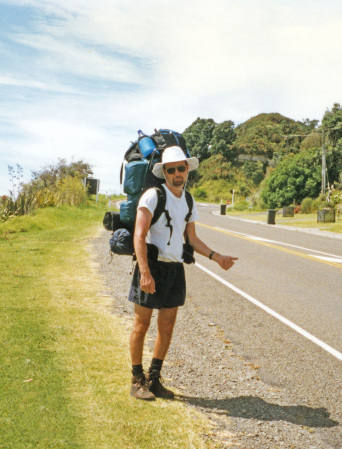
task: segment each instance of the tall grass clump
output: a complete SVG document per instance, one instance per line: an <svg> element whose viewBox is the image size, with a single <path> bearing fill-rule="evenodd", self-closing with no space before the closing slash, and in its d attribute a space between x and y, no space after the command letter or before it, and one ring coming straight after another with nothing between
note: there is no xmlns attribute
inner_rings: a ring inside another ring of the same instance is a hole
<svg viewBox="0 0 342 449"><path fill-rule="evenodd" d="M86 203L87 199L87 193L82 183L81 179L77 177L68 176L63 179L57 184L57 201L58 205L65 204L71 206L79 206Z"/></svg>
<svg viewBox="0 0 342 449"><path fill-rule="evenodd" d="M52 165L45 167L39 171L32 173L32 180L27 183L23 183L22 168L19 164L16 170L11 166L8 167L12 189L9 196L2 196L0 202L0 221L3 222L13 217L27 214L38 208L52 207L61 205L78 206L85 204L87 200L87 193L82 180L93 173L90 165L82 161L74 162L68 165L64 159L60 159L56 165Z"/></svg>
<svg viewBox="0 0 342 449"><path fill-rule="evenodd" d="M314 213L313 212L313 208L314 200L311 198L308 197L303 199L301 206L301 213L306 214Z"/></svg>

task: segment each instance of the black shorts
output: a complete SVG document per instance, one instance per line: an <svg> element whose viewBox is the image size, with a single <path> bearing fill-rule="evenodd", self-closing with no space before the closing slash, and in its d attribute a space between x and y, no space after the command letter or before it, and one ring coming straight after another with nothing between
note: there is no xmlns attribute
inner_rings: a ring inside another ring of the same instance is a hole
<svg viewBox="0 0 342 449"><path fill-rule="evenodd" d="M156 292L153 294L143 292L140 288L140 271L137 263L134 272L128 299L132 302L148 308L157 309L178 307L184 305L186 294L186 288L185 275L183 263L154 261L155 262L149 262L150 270L155 282Z"/></svg>

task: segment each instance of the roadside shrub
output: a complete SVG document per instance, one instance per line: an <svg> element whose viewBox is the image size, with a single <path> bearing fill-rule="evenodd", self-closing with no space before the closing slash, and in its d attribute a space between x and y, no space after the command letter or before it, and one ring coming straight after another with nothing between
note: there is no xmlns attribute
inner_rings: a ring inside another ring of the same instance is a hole
<svg viewBox="0 0 342 449"><path fill-rule="evenodd" d="M311 198L308 197L303 199L301 206L301 213L305 214L309 214L313 212L313 204L314 200Z"/></svg>
<svg viewBox="0 0 342 449"><path fill-rule="evenodd" d="M29 213L39 208L52 207L60 205L80 206L86 203L88 198L87 191L83 185L82 180L93 173L90 165L82 161L74 162L68 165L64 159L60 159L56 165L48 166L37 172L33 172L33 179L25 185L22 181L22 167L18 164L16 171L12 166L8 166L12 190L9 196L4 196L0 197L0 221L3 222L12 217Z"/></svg>
<svg viewBox="0 0 342 449"><path fill-rule="evenodd" d="M250 205L251 204L247 201L244 200L239 202L235 205L234 205L233 209L239 211L243 211L248 209Z"/></svg>
<svg viewBox="0 0 342 449"><path fill-rule="evenodd" d="M313 199L312 208L312 213L316 213L320 208L321 204L321 201L319 199L315 199L314 201Z"/></svg>
<svg viewBox="0 0 342 449"><path fill-rule="evenodd" d="M3 222L12 217L26 214L30 212L35 208L35 203L34 205L35 200L34 196L28 194L22 191L16 198L4 196L1 198L0 207L0 221Z"/></svg>
<svg viewBox="0 0 342 449"><path fill-rule="evenodd" d="M329 203L324 199L327 198L323 195L320 195L317 199L307 198L304 199L301 205L301 213L306 214L316 213L319 210L327 207L330 208L334 205L333 202Z"/></svg>
<svg viewBox="0 0 342 449"><path fill-rule="evenodd" d="M256 209L259 210L265 210L267 209L267 205L264 201L262 197L258 197L256 201Z"/></svg>
<svg viewBox="0 0 342 449"><path fill-rule="evenodd" d="M338 190L337 190L332 194L331 199L331 203L333 207L341 206L342 208L342 191Z"/></svg>
<svg viewBox="0 0 342 449"><path fill-rule="evenodd" d="M66 204L72 206L79 206L86 203L87 199L87 193L84 187L80 178L71 176L65 176L57 185L57 191L56 196L58 205Z"/></svg>
<svg viewBox="0 0 342 449"><path fill-rule="evenodd" d="M198 199L207 199L207 193L205 189L201 188L196 188L194 191L194 197Z"/></svg>

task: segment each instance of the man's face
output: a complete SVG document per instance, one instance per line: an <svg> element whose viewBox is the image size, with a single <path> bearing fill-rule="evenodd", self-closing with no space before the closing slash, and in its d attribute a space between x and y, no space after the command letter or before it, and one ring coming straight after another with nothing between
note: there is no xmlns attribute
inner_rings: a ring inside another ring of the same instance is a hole
<svg viewBox="0 0 342 449"><path fill-rule="evenodd" d="M171 186L179 188L183 186L187 180L188 172L188 165L185 160L180 162L168 163L164 165L163 172L164 170L164 175L166 179Z"/></svg>

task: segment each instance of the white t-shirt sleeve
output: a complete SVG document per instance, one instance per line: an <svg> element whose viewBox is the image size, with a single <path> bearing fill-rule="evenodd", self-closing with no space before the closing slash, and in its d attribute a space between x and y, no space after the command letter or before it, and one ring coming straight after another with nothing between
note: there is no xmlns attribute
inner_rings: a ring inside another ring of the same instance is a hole
<svg viewBox="0 0 342 449"><path fill-rule="evenodd" d="M150 211L152 215L153 215L157 205L158 200L158 196L156 190L152 188L152 189L147 190L141 197L138 204L138 209L145 207L146 208Z"/></svg>

